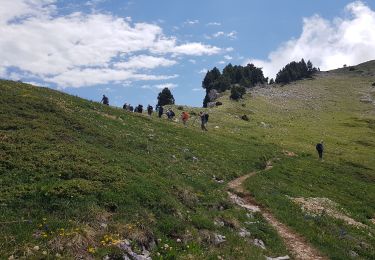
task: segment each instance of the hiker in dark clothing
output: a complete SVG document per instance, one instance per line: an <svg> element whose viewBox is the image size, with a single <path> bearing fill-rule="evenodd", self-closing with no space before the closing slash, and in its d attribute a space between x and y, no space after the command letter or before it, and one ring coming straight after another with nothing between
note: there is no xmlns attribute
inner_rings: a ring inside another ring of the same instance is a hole
<svg viewBox="0 0 375 260"><path fill-rule="evenodd" d="M161 118L163 114L164 110L165 109L161 106L159 106L158 109L158 114L159 118Z"/></svg>
<svg viewBox="0 0 375 260"><path fill-rule="evenodd" d="M206 113L202 111L199 114L201 121L201 129L205 131L208 131L206 127L207 122L208 124L208 120L209 116L208 113Z"/></svg>
<svg viewBox="0 0 375 260"><path fill-rule="evenodd" d="M128 110L128 104L126 102L123 106L124 111L125 110Z"/></svg>
<svg viewBox="0 0 375 260"><path fill-rule="evenodd" d="M167 117L169 120L173 120L173 119L175 115L175 113L170 109L168 109L167 114L166 112Z"/></svg>
<svg viewBox="0 0 375 260"><path fill-rule="evenodd" d="M101 101L104 105L109 105L109 101L108 96L107 98L104 94L103 97Z"/></svg>
<svg viewBox="0 0 375 260"><path fill-rule="evenodd" d="M153 112L153 107L150 105L148 105L147 108L147 112L150 117L151 117L151 116Z"/></svg>
<svg viewBox="0 0 375 260"><path fill-rule="evenodd" d="M319 155L319 159L322 160L323 158L323 152L324 150L323 141L322 141L316 145L316 149Z"/></svg>
<svg viewBox="0 0 375 260"><path fill-rule="evenodd" d="M134 107L130 105L129 106L128 108L130 112L133 112L134 111Z"/></svg>
<svg viewBox="0 0 375 260"><path fill-rule="evenodd" d="M143 105L141 105L139 104L136 109L137 111L134 112L142 113L143 111Z"/></svg>

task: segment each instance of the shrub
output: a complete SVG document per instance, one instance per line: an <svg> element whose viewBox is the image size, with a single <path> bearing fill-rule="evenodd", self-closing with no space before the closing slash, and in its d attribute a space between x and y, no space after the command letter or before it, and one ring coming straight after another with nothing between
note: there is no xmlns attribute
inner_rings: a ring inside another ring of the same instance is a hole
<svg viewBox="0 0 375 260"><path fill-rule="evenodd" d="M232 85L230 99L237 100L241 99L246 92L246 91L245 87L238 85L234 85L233 87Z"/></svg>

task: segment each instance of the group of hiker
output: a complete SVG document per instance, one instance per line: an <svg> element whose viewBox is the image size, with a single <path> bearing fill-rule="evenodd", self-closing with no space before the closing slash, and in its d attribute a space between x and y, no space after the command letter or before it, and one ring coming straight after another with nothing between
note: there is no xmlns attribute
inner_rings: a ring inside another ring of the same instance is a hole
<svg viewBox="0 0 375 260"><path fill-rule="evenodd" d="M201 129L204 131L208 131L207 126L209 116L208 113L201 111L198 115L200 119L201 123ZM123 105L123 109L130 112L139 113L143 113L143 105L139 104L138 106L134 107L131 105L126 103ZM181 120L184 126L187 127L188 125L188 120L190 119L190 115L188 112L184 111L181 114ZM165 113L166 117L167 115L168 120L172 120L174 119L176 115L174 111L170 108L169 107ZM155 110L157 111L159 119L160 117L161 119L164 113L164 107L162 106L157 106ZM147 111L147 115L151 117L154 111L154 110L153 106L149 105L148 105L146 109ZM101 102L105 105L109 105L109 100L107 96L103 95ZM195 121L192 124L194 125Z"/></svg>
<svg viewBox="0 0 375 260"><path fill-rule="evenodd" d="M201 123L201 129L204 131L208 131L207 126L209 115L208 113L201 111L198 115L200 119ZM125 103L122 108L127 111L138 113L143 113L143 105L139 105L135 108L129 104ZM323 160L323 156L324 148L323 141L319 142L321 143L316 144L316 149L318 153L320 161L321 160ZM181 114L181 120L184 126L187 127L187 123L190 117L189 113L185 111L184 110ZM173 120L175 116L175 115L174 111L170 108L169 107L165 114L166 114L168 120ZM163 106L157 106L156 109L159 118L163 118L162 117L164 113L164 109ZM147 114L151 117L154 110L153 106L149 105L147 107ZM104 94L103 97L101 101L104 105L109 105L109 99ZM193 123L194 124L195 120Z"/></svg>

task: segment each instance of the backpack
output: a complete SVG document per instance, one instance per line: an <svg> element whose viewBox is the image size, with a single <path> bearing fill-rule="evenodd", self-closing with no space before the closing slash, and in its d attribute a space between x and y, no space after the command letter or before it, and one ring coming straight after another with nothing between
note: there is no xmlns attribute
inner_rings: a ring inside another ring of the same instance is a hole
<svg viewBox="0 0 375 260"><path fill-rule="evenodd" d="M207 122L209 118L209 116L210 115L206 114L204 116L205 121Z"/></svg>

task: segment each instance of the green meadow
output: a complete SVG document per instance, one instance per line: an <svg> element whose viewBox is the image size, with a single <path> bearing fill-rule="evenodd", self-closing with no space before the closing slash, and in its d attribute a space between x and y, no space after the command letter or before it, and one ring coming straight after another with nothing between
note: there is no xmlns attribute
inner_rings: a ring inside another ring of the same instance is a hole
<svg viewBox="0 0 375 260"><path fill-rule="evenodd" d="M202 109L182 107L192 115L187 129L179 122L126 112L119 108L109 107L48 89L11 81L0 81L0 258L49 259L60 257L64 259L83 258L87 259L120 258L123 253L118 246L120 240L128 239L135 253L147 248L153 259L262 259L266 256L273 257L291 255L274 229L258 214L249 214L231 203L226 192L228 181L253 171L263 169L267 160L273 159L273 168L248 179L245 185L258 202L267 208L282 222L301 235L330 259L375 259L375 243L375 104L361 100L365 96L374 98L375 62L370 62L355 67L320 73L312 79L299 81L283 86L275 85L254 89L238 102L229 100L229 93L224 93L219 99L224 105L206 110L210 113L208 132L202 132L195 115ZM332 201L339 212L364 226L355 226L324 211L317 214L302 210L293 198L322 198ZM324 139L325 151L323 161L318 160L315 144ZM253 239L261 239L267 248L262 249L253 244ZM242 238L239 233L244 228L251 234ZM225 236L225 242L216 242L217 235ZM181 107L173 106L177 115L181 114ZM241 120L242 115L248 115L250 121Z"/></svg>

